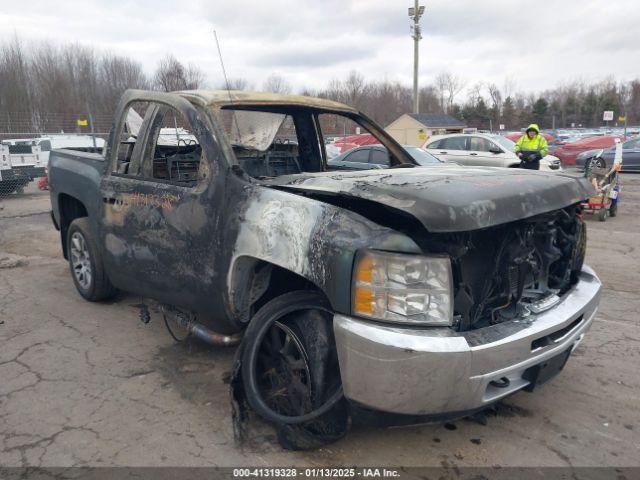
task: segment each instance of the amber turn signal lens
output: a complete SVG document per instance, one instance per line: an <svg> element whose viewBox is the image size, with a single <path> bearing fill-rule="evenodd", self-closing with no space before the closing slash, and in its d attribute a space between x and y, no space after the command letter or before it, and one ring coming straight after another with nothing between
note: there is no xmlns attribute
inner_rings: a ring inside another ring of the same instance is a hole
<svg viewBox="0 0 640 480"><path fill-rule="evenodd" d="M362 315L370 315L373 313L373 309L372 305L373 301L373 294L371 290L367 288L356 287L354 297L354 313Z"/></svg>
<svg viewBox="0 0 640 480"><path fill-rule="evenodd" d="M373 258L368 255L360 258L357 264L356 278L356 282L363 283L371 284L373 277L373 267L374 269Z"/></svg>

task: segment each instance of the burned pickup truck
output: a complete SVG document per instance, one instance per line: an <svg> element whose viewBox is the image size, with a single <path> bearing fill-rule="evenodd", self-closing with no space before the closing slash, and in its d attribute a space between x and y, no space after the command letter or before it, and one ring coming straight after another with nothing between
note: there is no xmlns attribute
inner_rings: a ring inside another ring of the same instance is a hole
<svg viewBox="0 0 640 480"><path fill-rule="evenodd" d="M170 93L127 91L118 106L113 128L103 154L62 150L52 151L49 174L53 216L77 291L87 300L98 301L113 296L118 288L155 301L171 324L215 345L239 343L231 383L236 426L252 411L277 426L281 443L290 448L310 447L343 436L353 419L391 417L399 422L436 421L470 415L515 392L534 389L558 373L590 327L599 302L601 285L595 273L585 265L586 231L579 205L590 193L584 180L563 174L452 165L419 166L404 149L371 120L346 105L310 97L226 91L189 91ZM367 169L366 159L360 171L329 171L324 141L338 132L355 132L356 128L374 135L388 152L388 169ZM131 109L140 114L136 126L130 126Z"/></svg>

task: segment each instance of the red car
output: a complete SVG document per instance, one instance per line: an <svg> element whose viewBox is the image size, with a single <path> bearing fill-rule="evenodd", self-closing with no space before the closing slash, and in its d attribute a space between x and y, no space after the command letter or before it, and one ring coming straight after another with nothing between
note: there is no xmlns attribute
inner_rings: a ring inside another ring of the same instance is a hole
<svg viewBox="0 0 640 480"><path fill-rule="evenodd" d="M553 154L559 158L564 165L574 165L576 162L576 156L585 151L597 149L606 149L614 146L616 137L624 140L623 136L610 135L590 137L571 143L567 143L556 148Z"/></svg>
<svg viewBox="0 0 640 480"><path fill-rule="evenodd" d="M377 139L370 134L356 134L343 137L336 138L334 143L340 148L340 154L357 147L374 144L380 143Z"/></svg>

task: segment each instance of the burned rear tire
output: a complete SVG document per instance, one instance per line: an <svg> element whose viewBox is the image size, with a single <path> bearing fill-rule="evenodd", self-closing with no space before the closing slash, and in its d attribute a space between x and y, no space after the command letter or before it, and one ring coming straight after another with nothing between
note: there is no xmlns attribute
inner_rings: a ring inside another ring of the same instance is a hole
<svg viewBox="0 0 640 480"><path fill-rule="evenodd" d="M101 254L91 230L88 217L74 219L67 230L67 251L71 275L77 290L83 298L89 301L98 301L110 298L116 294L116 290L106 275Z"/></svg>
<svg viewBox="0 0 640 480"><path fill-rule="evenodd" d="M315 448L339 439L346 434L350 422L347 403L343 395L332 323L333 313L329 304L321 294L311 291L297 291L282 295L266 303L252 319L245 333L241 358L242 380L247 402L256 413L276 426L280 443L285 448L295 450Z"/></svg>

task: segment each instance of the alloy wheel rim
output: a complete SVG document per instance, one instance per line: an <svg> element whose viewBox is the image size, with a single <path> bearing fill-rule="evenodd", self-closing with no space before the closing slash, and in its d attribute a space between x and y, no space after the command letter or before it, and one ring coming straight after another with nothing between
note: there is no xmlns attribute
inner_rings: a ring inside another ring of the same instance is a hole
<svg viewBox="0 0 640 480"><path fill-rule="evenodd" d="M71 249L70 249L72 268L76 279L81 288L85 290L89 289L92 281L92 271L90 257L86 241L80 232L73 232L71 239Z"/></svg>

